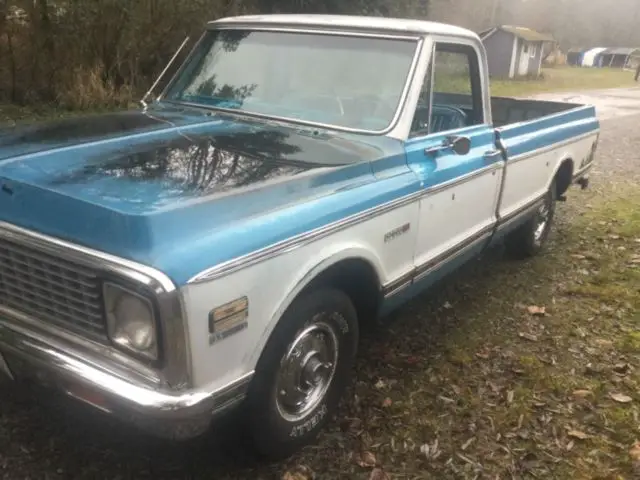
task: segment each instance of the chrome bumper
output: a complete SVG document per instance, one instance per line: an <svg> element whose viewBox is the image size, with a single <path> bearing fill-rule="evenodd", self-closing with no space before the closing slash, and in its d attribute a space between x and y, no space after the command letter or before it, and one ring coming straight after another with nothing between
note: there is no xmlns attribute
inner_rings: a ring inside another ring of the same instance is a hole
<svg viewBox="0 0 640 480"><path fill-rule="evenodd" d="M129 378L120 372L106 368L97 362L74 353L73 348L65 342L47 337L4 322L0 318L0 350L16 380L28 378L53 387L94 407L117 416L124 420L157 436L175 439L185 439L197 436L207 431L213 419L240 403L245 396L252 372L221 388L213 390L164 391L153 385Z"/></svg>

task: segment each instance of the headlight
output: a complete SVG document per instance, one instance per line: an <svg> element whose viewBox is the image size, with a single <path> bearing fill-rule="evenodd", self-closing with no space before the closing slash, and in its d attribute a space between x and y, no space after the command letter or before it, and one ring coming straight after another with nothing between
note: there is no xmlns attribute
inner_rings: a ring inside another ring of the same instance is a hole
<svg viewBox="0 0 640 480"><path fill-rule="evenodd" d="M134 353L153 360L157 359L158 355L156 324L151 303L148 299L129 291L114 284L104 283L104 294L108 331L111 340L115 345Z"/></svg>

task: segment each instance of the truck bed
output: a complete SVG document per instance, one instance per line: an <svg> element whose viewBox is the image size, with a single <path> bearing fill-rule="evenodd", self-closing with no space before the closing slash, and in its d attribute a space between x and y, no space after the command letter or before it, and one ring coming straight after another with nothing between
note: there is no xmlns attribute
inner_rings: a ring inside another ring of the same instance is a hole
<svg viewBox="0 0 640 480"><path fill-rule="evenodd" d="M513 97L503 97L491 96L491 104L493 123L494 127L502 127L523 122L535 120L582 107L583 105L575 103L512 98ZM457 107L470 114L471 110L471 96L466 94L434 93L434 105L444 105Z"/></svg>
<svg viewBox="0 0 640 480"><path fill-rule="evenodd" d="M539 152L568 143L576 142L582 139L587 143L594 144L597 140L597 118L594 106L567 102L559 102L501 97L491 97L493 124L502 143L506 148L510 159L526 159L535 152ZM471 95L435 93L433 100L434 107L457 107L472 117ZM571 159L577 161L572 173L579 174L588 166L584 163L589 155L585 154L583 158ZM525 182L527 173L525 168L522 181ZM434 123L439 125L439 119L435 118ZM509 175L515 175L513 168Z"/></svg>
<svg viewBox="0 0 640 480"><path fill-rule="evenodd" d="M491 101L493 121L494 127L500 127L520 122L533 120L574 109L583 105L572 103L510 98L508 97L491 97Z"/></svg>

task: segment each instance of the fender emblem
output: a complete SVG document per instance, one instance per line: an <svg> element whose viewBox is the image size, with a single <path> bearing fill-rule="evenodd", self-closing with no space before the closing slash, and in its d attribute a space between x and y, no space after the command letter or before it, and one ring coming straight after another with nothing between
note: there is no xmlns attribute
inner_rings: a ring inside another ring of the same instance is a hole
<svg viewBox="0 0 640 480"><path fill-rule="evenodd" d="M384 242L387 243L406 233L410 230L410 223L407 223L403 225L386 233L384 237Z"/></svg>

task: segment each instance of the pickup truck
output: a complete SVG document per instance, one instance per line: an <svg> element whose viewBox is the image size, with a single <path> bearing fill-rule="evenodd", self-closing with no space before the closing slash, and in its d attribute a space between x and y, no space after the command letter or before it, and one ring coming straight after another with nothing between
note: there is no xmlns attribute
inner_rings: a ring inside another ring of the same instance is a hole
<svg viewBox="0 0 640 480"><path fill-rule="evenodd" d="M586 188L600 134L594 106L490 97L486 54L478 35L466 29L418 20L318 15L267 15L226 18L211 22L159 94L138 109L10 127L0 130L0 367L11 386L26 380L56 389L145 431L173 439L191 438L211 430L212 422L233 412L258 456L280 459L312 441L333 415L349 381L361 331L498 241L520 259L544 249L556 207L574 183Z"/></svg>

